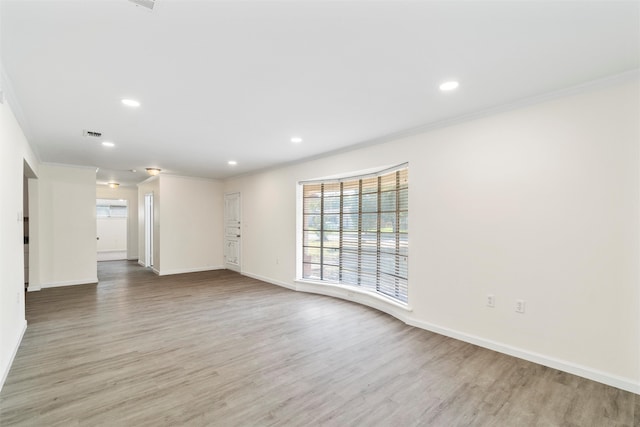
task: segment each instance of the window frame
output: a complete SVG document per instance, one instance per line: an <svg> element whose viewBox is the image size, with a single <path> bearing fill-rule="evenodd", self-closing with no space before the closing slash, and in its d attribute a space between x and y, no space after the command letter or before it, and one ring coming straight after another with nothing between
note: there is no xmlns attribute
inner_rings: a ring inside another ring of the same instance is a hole
<svg viewBox="0 0 640 427"><path fill-rule="evenodd" d="M120 199L116 200L108 199L97 199L96 204L96 219L128 218L129 212L128 202Z"/></svg>
<svg viewBox="0 0 640 427"><path fill-rule="evenodd" d="M297 257L297 281L333 287L347 288L373 296L377 296L401 306L408 307L409 232L408 228L409 202L408 162L391 167L380 168L372 172L348 174L342 177L329 177L298 182L297 239L296 249ZM345 203L352 196L357 196L357 212L345 210ZM317 218L318 200L320 204L319 229L311 229L308 222L312 216ZM358 223L357 230L351 230L344 219L356 217ZM326 253L337 253L337 262L325 262L324 258ZM335 233L339 243L325 246L325 241ZM368 219L375 222L375 229L363 226L363 220ZM373 191L363 191L363 183L375 183ZM374 246L368 245L364 248L366 238L375 237ZM345 185L352 189L355 182L358 187L356 192L345 192ZM373 202L366 210L363 200L370 197ZM311 231L321 237L310 244ZM394 184L389 188L389 178L393 174ZM334 272L325 277L325 271L327 267ZM393 203L385 203L383 195ZM353 238L345 244L345 236ZM332 208L332 204L339 205L339 209ZM393 219L383 223L384 217ZM315 207L309 208L311 202L315 202ZM380 186L384 177L385 187ZM312 266L316 274L310 274ZM320 187L320 196L310 195L318 193ZM344 267L347 260L351 266ZM355 262L358 270L353 271ZM313 252L314 261L309 256ZM369 268L364 273L362 267ZM350 276L345 280L345 272ZM325 204L329 206L326 211Z"/></svg>

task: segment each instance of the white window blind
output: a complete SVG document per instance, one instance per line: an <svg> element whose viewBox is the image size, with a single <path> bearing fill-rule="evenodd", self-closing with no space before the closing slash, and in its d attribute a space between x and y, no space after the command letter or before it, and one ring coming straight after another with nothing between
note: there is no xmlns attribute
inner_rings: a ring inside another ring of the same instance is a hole
<svg viewBox="0 0 640 427"><path fill-rule="evenodd" d="M303 279L355 286L367 291L384 295L405 304L408 299L408 172L407 164L376 174L337 180L317 181L303 183Z"/></svg>
<svg viewBox="0 0 640 427"><path fill-rule="evenodd" d="M126 218L128 213L126 201L120 200L97 199L96 208L96 218Z"/></svg>

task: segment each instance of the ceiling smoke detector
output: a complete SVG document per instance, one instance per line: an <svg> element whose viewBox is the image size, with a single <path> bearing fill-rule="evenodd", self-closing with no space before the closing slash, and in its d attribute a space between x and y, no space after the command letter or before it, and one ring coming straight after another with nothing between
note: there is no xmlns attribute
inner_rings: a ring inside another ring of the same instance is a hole
<svg viewBox="0 0 640 427"><path fill-rule="evenodd" d="M98 138L102 136L102 133L100 132L95 131L83 130L83 136L88 137L93 137Z"/></svg>
<svg viewBox="0 0 640 427"><path fill-rule="evenodd" d="M152 11L155 5L156 0L128 0L133 3L137 6L140 6L149 10Z"/></svg>

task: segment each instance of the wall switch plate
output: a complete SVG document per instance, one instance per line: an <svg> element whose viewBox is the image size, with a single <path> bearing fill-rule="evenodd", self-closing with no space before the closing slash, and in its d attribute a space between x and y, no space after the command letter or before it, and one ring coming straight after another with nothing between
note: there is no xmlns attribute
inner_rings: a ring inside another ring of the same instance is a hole
<svg viewBox="0 0 640 427"><path fill-rule="evenodd" d="M525 313L525 301L523 300L516 300L516 306L515 311L518 313Z"/></svg>
<svg viewBox="0 0 640 427"><path fill-rule="evenodd" d="M492 294L488 294L486 298L486 305L489 307L495 307L495 296Z"/></svg>

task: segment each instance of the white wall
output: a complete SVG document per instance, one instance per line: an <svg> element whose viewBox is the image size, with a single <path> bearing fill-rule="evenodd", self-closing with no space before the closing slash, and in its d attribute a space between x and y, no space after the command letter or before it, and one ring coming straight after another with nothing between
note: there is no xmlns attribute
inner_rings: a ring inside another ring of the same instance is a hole
<svg viewBox="0 0 640 427"><path fill-rule="evenodd" d="M158 184L154 191L154 200L156 208L154 213L158 226L154 236L158 244L159 253L154 255L154 267L160 275L164 275L223 268L223 203L222 182L218 181L169 175L161 175L153 182ZM148 193L150 188L142 184L139 188L139 208L143 212L144 200L144 193ZM144 239L140 251L143 253Z"/></svg>
<svg viewBox="0 0 640 427"><path fill-rule="evenodd" d="M174 274L223 268L223 202L222 183L218 181L169 175L158 175L138 185L138 224L140 232L138 237L140 263L144 265L144 195L153 191L154 197L154 271L161 275Z"/></svg>
<svg viewBox="0 0 640 427"><path fill-rule="evenodd" d="M2 199L0 206L0 389L1 389L26 327L24 297L24 282L23 223L21 219L23 214L23 166L25 161L37 175L39 164L16 120L8 101L5 99L0 105L0 192ZM0 83L0 88L6 88L4 78Z"/></svg>
<svg viewBox="0 0 640 427"><path fill-rule="evenodd" d="M104 185L96 185L96 199L123 199L127 201L128 216L127 221L127 238L126 247L128 260L138 260L139 239L138 232L139 223L138 212L138 192L137 188L130 188L121 186L115 189L110 188Z"/></svg>
<svg viewBox="0 0 640 427"><path fill-rule="evenodd" d="M30 248L30 251L37 251L39 255L38 271L30 277L29 290L39 290L39 288L84 284L97 282L95 191L96 169L46 164L41 164L37 192L37 211L38 247Z"/></svg>
<svg viewBox="0 0 640 427"><path fill-rule="evenodd" d="M410 191L410 250L409 295L410 312L388 309L405 322L640 393L639 186L639 87L636 77L586 89L582 92L377 145L300 164L225 181L224 192L242 192L243 208L242 273L290 287L323 292L296 282L296 186L298 181L409 161ZM526 314L515 313L515 299L526 299ZM485 299L487 294L495 294L496 308L486 308Z"/></svg>

